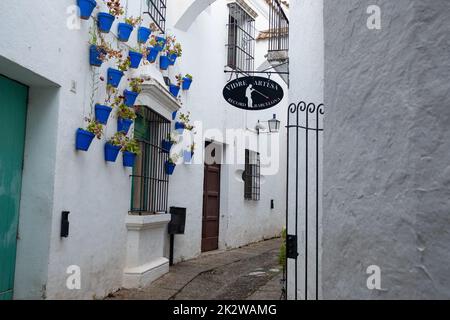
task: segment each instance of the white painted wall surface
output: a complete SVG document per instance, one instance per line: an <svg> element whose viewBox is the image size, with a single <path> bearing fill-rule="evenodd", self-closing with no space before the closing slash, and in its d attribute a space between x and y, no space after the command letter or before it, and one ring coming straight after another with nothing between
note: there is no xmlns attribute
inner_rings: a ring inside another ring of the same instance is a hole
<svg viewBox="0 0 450 320"><path fill-rule="evenodd" d="M450 47L450 2L446 0L403 0L393 1L348 0L325 2L326 64L325 100L328 107L324 151L324 196L323 287L324 299L377 299L381 300L410 299L450 299L449 242L450 172L449 161L450 139L450 97L448 89L450 80L450 62L448 54ZM367 28L368 18L367 7L377 4L381 10L381 30ZM375 288L368 286L368 266L378 265L380 272L380 285Z"/></svg>
<svg viewBox="0 0 450 320"><path fill-rule="evenodd" d="M324 77L323 0L299 0L290 2L290 79L289 102L297 104L301 101L318 105L323 103ZM298 165L299 169L299 185L298 219L297 223L298 233L297 287L297 299L305 299L305 211L306 163L304 153L306 148L304 130L300 129L298 148L300 153ZM308 198L309 219L308 224L308 298L315 298L315 257L316 246L315 241L315 196L315 150L310 149L308 183L309 187ZM289 207L289 214L288 233L295 235L295 158L296 142L294 136L290 141L290 156L288 160L290 168ZM289 258L288 265L288 295L291 300L295 297L295 260ZM305 125L305 114L299 111L300 125ZM315 137L311 131L310 138L310 148L315 147ZM315 115L309 115L310 125L315 127ZM320 141L319 158L321 160L322 148ZM319 222L321 218L321 199L320 201ZM319 260L321 252L320 243L319 244ZM295 128L290 132L295 135Z"/></svg>
<svg viewBox="0 0 450 320"><path fill-rule="evenodd" d="M39 121L39 126L30 123L27 130L34 133L27 141L21 218L21 229L31 237L23 237L24 246L19 240L15 294L19 298L80 299L100 298L121 287L126 254L126 231L125 220L130 204L130 170L123 168L120 154L116 164L105 164L103 150L104 143L116 130L115 118L110 118L105 137L100 141L94 140L88 153L74 151L75 130L84 124L83 118L91 113L92 70L88 63L89 28L95 21L81 21L81 30L69 30L66 26L68 8L76 3L71 0L33 2L21 0L0 4L2 19L0 33L3 43L0 49L0 72L11 70L18 80L38 87L52 85L55 89L48 105L40 109L39 102L45 102L45 96L30 95L29 121ZM228 76L223 72L226 61L227 22L228 12L225 0L217 1L202 13L187 32L178 31L172 27L181 13L180 4L186 1L168 1L167 33L176 35L183 46L183 57L169 73L172 79L177 72L194 74L194 81L190 91L183 96L184 112L191 111L193 121L201 121L204 129L248 128L253 130L257 120L268 120L274 112L284 124L287 99L273 110L251 113L236 109L226 104L221 95ZM260 202L244 202L244 184L236 178L236 173L244 164L223 166L220 248L235 247L278 235L284 223L284 160L281 156L280 170L277 175L263 177ZM187 207L186 235L176 237L175 250L176 262L200 255L203 181L203 164L186 166L179 165L171 179L169 205ZM81 290L66 289L67 269L71 264L81 267ZM59 238L61 211L70 211L70 236L66 239ZM140 10L140 1L130 1L128 15L137 15ZM104 88L101 84L93 102L103 102ZM37 225L32 224L31 213L42 212L42 217ZM95 69L94 79L106 74L107 63L101 69ZM280 137L280 152L284 155L284 133ZM70 91L72 80L76 82L76 93ZM270 199L275 199L275 210L270 209ZM42 145L41 153L36 151L34 143ZM18 66L13 68L8 60L14 61ZM135 29L130 39L137 38ZM35 264L39 265L38 271L32 270ZM256 67L263 61L255 61ZM33 251L40 255L28 255Z"/></svg>

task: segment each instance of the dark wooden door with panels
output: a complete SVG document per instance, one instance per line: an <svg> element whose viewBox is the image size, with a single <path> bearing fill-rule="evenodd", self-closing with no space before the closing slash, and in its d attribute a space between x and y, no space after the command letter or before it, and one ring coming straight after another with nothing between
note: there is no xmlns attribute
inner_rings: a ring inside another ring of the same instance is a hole
<svg viewBox="0 0 450 320"><path fill-rule="evenodd" d="M218 249L219 231L220 209L220 195L221 173L221 167L220 163L213 162L211 165L209 161L205 161L204 168L204 181L203 204L202 235L202 241L201 248L202 252L212 251ZM212 146L211 153L212 158L215 158L215 153L217 152L216 147ZM207 147L211 145L211 143L206 143L205 147L208 153L210 148Z"/></svg>

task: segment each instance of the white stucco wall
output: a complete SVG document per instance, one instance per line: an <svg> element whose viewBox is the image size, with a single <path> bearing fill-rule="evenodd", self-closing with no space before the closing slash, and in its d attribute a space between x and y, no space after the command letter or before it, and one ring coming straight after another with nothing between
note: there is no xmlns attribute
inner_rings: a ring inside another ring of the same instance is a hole
<svg viewBox="0 0 450 320"><path fill-rule="evenodd" d="M324 85L324 53L323 30L323 0L300 0L290 2L290 79L289 102L296 105L301 101L318 105L323 103ZM289 258L288 265L288 295L291 299L295 297L295 287L297 290L297 299L305 299L305 244L306 236L305 220L306 164L305 157L306 147L305 130L299 129L299 140L297 145L296 136L297 129L291 129L289 167L289 213L288 234L296 235L295 221L296 204L295 199L296 184L296 153L297 147L299 152L298 165L298 186L297 229L299 255L297 261ZM309 131L308 180L308 273L307 286L309 299L315 299L316 291L315 279L316 275L316 234L315 230L316 226L315 216L316 204L316 172L315 132ZM322 154L322 136L319 138L319 226L321 218L321 182L322 176L321 172ZM305 112L298 111L299 119L299 125L305 126ZM316 113L308 115L310 127L316 127L315 119ZM295 266L297 262L297 288L295 285ZM295 121L295 113L291 117L291 126ZM321 252L321 244L319 240L319 260ZM323 127L320 122L319 127Z"/></svg>
<svg viewBox="0 0 450 320"><path fill-rule="evenodd" d="M66 27L68 7L76 4L73 0L32 2L21 0L10 3L1 2L0 9L4 15L0 30L3 43L0 47L0 71L31 86L28 126L27 146L25 152L24 187L22 196L21 231L27 233L19 240L15 292L16 298L85 299L100 298L121 287L126 254L126 233L125 220L130 204L130 170L123 168L120 155L116 164L104 163L103 143L116 131L115 118L111 117L102 141L94 140L88 153L74 151L75 130L84 124L83 118L90 115L93 71L95 79L106 74L107 63L99 69L91 69L88 63L89 28L95 21L81 21L81 30L70 30ZM173 80L175 73L191 73L195 77L191 89L183 98L183 112L191 111L193 121L202 121L203 129L254 128L258 119L265 121L275 112L283 123L287 100L274 109L251 114L227 105L220 94L229 76L224 75L227 13L226 0L218 1L202 13L187 32L178 31L172 27L181 13L185 1L169 1L166 33L176 35L183 46L183 56L169 74ZM226 165L222 172L221 223L220 248L234 247L278 235L284 223L284 183L280 176L265 176L261 192L261 202L244 202L244 183L235 179L236 171L244 166ZM203 164L185 166L179 165L171 179L169 206L188 207L185 236L177 236L175 247L176 262L200 255L203 181ZM74 264L81 268L81 290L66 289L67 268ZM70 236L66 239L59 238L61 211L70 211ZM136 16L140 11L140 1L130 1L127 14ZM104 85L101 82L93 103L103 102ZM270 199L275 199L275 210L270 209ZM284 147L283 133L280 137L282 151ZM37 212L41 214L38 220L32 215ZM45 94L43 86L52 88ZM73 81L76 85L75 92L71 91ZM36 143L43 146L39 153ZM131 40L137 38L134 30Z"/></svg>
<svg viewBox="0 0 450 320"><path fill-rule="evenodd" d="M381 10L381 30L371 30L366 27L369 16L366 12L373 1L348 0L339 2L327 1L325 5L326 65L325 97L328 113L325 121L324 204L323 283L324 299L448 299L450 295L449 205L450 193L449 183L450 115L448 90L450 63L448 56L450 27L450 3L445 0L403 0L395 1L381 0L375 2ZM367 268L373 264L380 268L381 289L371 290L367 286Z"/></svg>
<svg viewBox="0 0 450 320"><path fill-rule="evenodd" d="M303 1L291 2L291 57L299 57L291 60L291 80L290 101L325 102L323 158L323 209L320 275L320 299L444 299L449 297L448 203L449 195L448 163L449 137L448 80L449 73L448 44L450 5L448 1L427 0L375 1L381 10L381 30L370 30L367 26L367 8L375 2L356 0L334 1ZM305 299L304 280L304 240L300 239L298 298ZM381 288L369 289L367 268L374 265L380 268ZM289 265L289 298L294 297L293 260ZM308 298L314 298L314 288L308 280ZM300 238L304 237L304 223L300 228ZM325 71L325 86L322 80Z"/></svg>

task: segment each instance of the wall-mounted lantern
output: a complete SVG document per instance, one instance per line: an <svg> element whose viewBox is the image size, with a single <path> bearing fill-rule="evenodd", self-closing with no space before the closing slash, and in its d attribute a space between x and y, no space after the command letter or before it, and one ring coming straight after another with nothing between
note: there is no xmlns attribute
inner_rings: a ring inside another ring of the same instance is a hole
<svg viewBox="0 0 450 320"><path fill-rule="evenodd" d="M278 133L280 129L280 121L276 118L276 114L273 114L273 118L267 121L264 121L264 123L268 123L268 127L269 127L268 131L262 132L261 131L266 129L264 125L263 127L262 122L258 120L258 125L257 123L256 129L258 134L263 133L268 133L266 134L274 133Z"/></svg>
<svg viewBox="0 0 450 320"><path fill-rule="evenodd" d="M276 119L276 114L273 114L273 118L272 119L268 121L269 127L269 132L274 133L278 133L280 129L280 121Z"/></svg>

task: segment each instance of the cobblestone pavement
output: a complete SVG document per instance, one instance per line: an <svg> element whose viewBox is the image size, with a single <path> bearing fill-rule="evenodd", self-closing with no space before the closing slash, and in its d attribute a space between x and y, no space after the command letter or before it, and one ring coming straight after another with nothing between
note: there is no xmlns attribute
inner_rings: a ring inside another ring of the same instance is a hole
<svg viewBox="0 0 450 320"><path fill-rule="evenodd" d="M282 239L272 239L229 251L216 252L204 254L198 258L180 263L170 268L170 272L147 287L141 289L129 290L123 289L109 296L108 299L129 300L166 300L170 299L179 300L214 300L218 299L229 300L279 300L281 295L281 269L278 263L278 254Z"/></svg>

